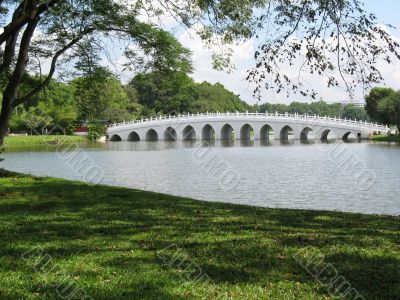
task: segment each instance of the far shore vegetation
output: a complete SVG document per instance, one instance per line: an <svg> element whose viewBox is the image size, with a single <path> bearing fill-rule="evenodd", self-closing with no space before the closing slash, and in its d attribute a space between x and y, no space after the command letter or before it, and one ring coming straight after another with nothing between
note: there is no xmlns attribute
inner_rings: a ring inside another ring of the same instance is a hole
<svg viewBox="0 0 400 300"><path fill-rule="evenodd" d="M64 144L67 143L78 143L87 141L86 137L81 136L65 135L33 135L31 136L7 136L5 139L5 147L27 146L42 145Z"/></svg>
<svg viewBox="0 0 400 300"><path fill-rule="evenodd" d="M400 143L400 136L396 135L376 135L372 137L373 142L374 141L387 142L393 142Z"/></svg>

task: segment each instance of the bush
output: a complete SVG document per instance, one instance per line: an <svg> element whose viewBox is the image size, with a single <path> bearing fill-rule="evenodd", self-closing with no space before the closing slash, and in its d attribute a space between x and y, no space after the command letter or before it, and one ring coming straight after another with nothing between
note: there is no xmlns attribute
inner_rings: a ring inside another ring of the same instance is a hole
<svg viewBox="0 0 400 300"><path fill-rule="evenodd" d="M88 134L87 138L92 141L95 141L99 139L103 136L105 135L106 130L104 124L103 124L99 122L90 122L88 126Z"/></svg>

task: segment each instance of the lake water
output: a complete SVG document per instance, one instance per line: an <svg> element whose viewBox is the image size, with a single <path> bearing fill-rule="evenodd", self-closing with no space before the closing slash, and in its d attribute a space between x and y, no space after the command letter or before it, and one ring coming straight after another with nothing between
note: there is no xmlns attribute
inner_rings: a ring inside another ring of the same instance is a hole
<svg viewBox="0 0 400 300"><path fill-rule="evenodd" d="M292 141L285 143L274 141L270 143L257 142L200 142L111 142L98 146L70 145L65 148L53 146L13 149L4 154L5 160L0 166L13 171L71 179L88 180L105 184L135 188L206 200L253 205L267 207L332 210L379 214L400 215L400 147L394 144L363 142L343 143L314 143L308 144Z"/></svg>

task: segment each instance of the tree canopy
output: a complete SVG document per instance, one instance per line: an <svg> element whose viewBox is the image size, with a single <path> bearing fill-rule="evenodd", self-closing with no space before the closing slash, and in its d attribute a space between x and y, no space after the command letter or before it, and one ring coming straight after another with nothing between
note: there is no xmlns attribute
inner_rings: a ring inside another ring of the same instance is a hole
<svg viewBox="0 0 400 300"><path fill-rule="evenodd" d="M376 87L372 89L371 89L369 93L365 96L366 104L365 108L368 114L373 121L378 122L387 123L387 120L384 114L379 110L378 109L378 105L381 100L390 96L394 94L395 92L392 88L382 87Z"/></svg>
<svg viewBox="0 0 400 300"><path fill-rule="evenodd" d="M75 102L79 120L104 120L113 119L113 121L121 122L124 118L123 116L116 118L118 119L111 118L116 111L123 111L127 106L129 100L119 80L115 78L113 74L101 68L98 68L91 73L82 77L80 77L71 82L74 88ZM124 119L129 119L129 113L128 116Z"/></svg>
<svg viewBox="0 0 400 300"><path fill-rule="evenodd" d="M196 83L186 74L182 72L175 72L167 76L157 73L144 73L136 75L129 84L136 89L138 94L138 102L145 107L151 110L156 114L168 114L189 113L225 111L243 111L250 110L251 106L241 100L239 96L234 94L226 89L223 85L218 83L214 84L206 82L200 83Z"/></svg>
<svg viewBox="0 0 400 300"><path fill-rule="evenodd" d="M101 65L114 44L121 44L127 62L125 66L139 72L172 71L187 72L190 65L188 58L189 52L180 45L171 34L150 22L142 22L144 14L154 17L172 16L178 24L196 31L200 37L211 45L218 43L223 51L214 55L214 68L230 68L229 51L224 50L226 44L236 43L246 39L261 37L262 42L255 54L255 65L246 79L257 83L256 94L263 88L273 88L278 92L283 90L298 92L315 97L315 92L302 84L301 75L294 80L282 71L281 64L288 64L294 68L299 57L304 59L298 71L317 74L326 78L328 87L344 82L349 92L359 84L366 86L382 79L376 64L379 59L384 59L390 64L393 58L400 58L397 52L399 46L385 29L378 25L376 17L364 10L361 2L357 0L263 0L251 1L229 0L209 0L187 1L159 0L120 1L106 0L7 0L0 2L0 21L4 29L0 34L0 83L2 94L0 121L0 146L6 133L13 108L29 101L51 82L52 77L58 74L87 75ZM27 73L40 76L41 81L26 91L21 87ZM43 67L47 62L51 62L47 74L42 75Z"/></svg>
<svg viewBox="0 0 400 300"><path fill-rule="evenodd" d="M372 89L366 97L366 110L371 119L375 121L397 126L399 133L400 131L400 91L396 91L390 88L377 87Z"/></svg>

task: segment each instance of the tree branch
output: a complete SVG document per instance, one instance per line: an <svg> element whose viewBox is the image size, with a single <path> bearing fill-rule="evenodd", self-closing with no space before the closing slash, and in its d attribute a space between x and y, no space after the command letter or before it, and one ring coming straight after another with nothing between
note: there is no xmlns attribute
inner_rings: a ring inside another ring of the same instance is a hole
<svg viewBox="0 0 400 300"><path fill-rule="evenodd" d="M17 62L13 73L8 82L3 94L3 101L9 97L11 98L7 100L14 100L16 94L16 90L22 79L25 73L27 62L28 64L28 58L29 46L34 32L39 21L39 17L29 22L23 34L20 45L20 49Z"/></svg>
<svg viewBox="0 0 400 300"><path fill-rule="evenodd" d="M9 39L14 33L18 31L30 22L36 18L41 16L45 12L53 7L60 0L48 0L48 1L34 8L29 9L26 11L25 5L27 1L23 1L17 9L23 9L24 13L17 18L12 20L10 23L5 26L3 31L0 35L0 45Z"/></svg>
<svg viewBox="0 0 400 300"><path fill-rule="evenodd" d="M19 98L14 101L14 106L17 106L25 102L34 96L50 83L51 80L54 74L56 69L56 65L59 57L81 40L84 36L94 31L95 30L94 26L83 31L76 37L67 44L61 49L57 51L53 57L51 64L50 70L45 80L42 82L37 86L30 92L24 96Z"/></svg>

